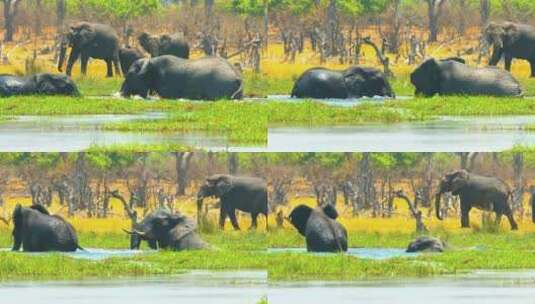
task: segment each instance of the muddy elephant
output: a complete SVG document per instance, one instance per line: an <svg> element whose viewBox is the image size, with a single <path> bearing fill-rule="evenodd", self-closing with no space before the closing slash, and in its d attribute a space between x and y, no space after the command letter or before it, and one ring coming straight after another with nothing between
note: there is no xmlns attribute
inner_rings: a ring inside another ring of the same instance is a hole
<svg viewBox="0 0 535 304"><path fill-rule="evenodd" d="M431 97L437 94L444 95L475 95L498 96L522 96L522 89L519 83L509 72L493 67L488 67L482 68L469 66L456 60L439 60L431 58L422 63L411 75L411 82L416 88L415 95L422 95L426 97Z"/></svg>
<svg viewBox="0 0 535 304"><path fill-rule="evenodd" d="M461 226L464 228L470 228L469 218L469 214L472 208L476 208L486 211L492 211L496 213L496 223L500 222L502 215L506 215L513 230L517 230L518 226L513 217L513 213L509 204L509 199L511 196L511 191L508 185L503 181L497 178L482 176L470 173L465 170L458 170L445 175L441 180L435 200L436 215L438 219L442 220L440 201L442 193L450 192L454 195L460 197L461 219Z"/></svg>
<svg viewBox="0 0 535 304"><path fill-rule="evenodd" d="M135 224L132 231L125 230L131 237L130 249L139 249L142 241L146 241L151 249L168 249L178 251L187 250L204 249L210 247L201 238L197 232L196 224L186 216L179 213L173 213L165 208L161 208L146 216L140 223Z"/></svg>
<svg viewBox="0 0 535 304"><path fill-rule="evenodd" d="M188 43L181 35L177 34L170 35L166 34L159 36L154 36L144 32L139 35L138 40L139 44L143 47L143 49L153 57L156 57L164 55L172 55L180 58L189 59L190 52L190 48Z"/></svg>
<svg viewBox="0 0 535 304"><path fill-rule="evenodd" d="M300 205L293 209L288 218L290 222L306 240L307 251L312 252L346 252L348 248L347 241L347 232L344 226L336 221L338 214L333 206L329 204L322 207L318 207L314 209L305 205Z"/></svg>
<svg viewBox="0 0 535 304"><path fill-rule="evenodd" d="M79 249L83 249L79 246L76 232L72 225L59 216L50 214L46 208L40 205L34 205L28 208L23 207L19 203L15 208L12 218L14 225L13 233L14 243L11 251L18 251L22 248L24 252L41 252L52 251L73 252Z"/></svg>
<svg viewBox="0 0 535 304"><path fill-rule="evenodd" d="M227 61L221 58L209 57L193 60L182 59L174 56L167 55L154 58L140 59L133 64L125 78L121 91L122 95L126 97L137 95L146 98L150 90L163 98L182 98L196 100L241 99L243 95L242 79L240 73Z"/></svg>
<svg viewBox="0 0 535 304"><path fill-rule="evenodd" d="M54 95L79 96L80 93L76 85L72 79L65 75L58 75L46 73L40 73L42 74L37 74L27 77L22 77L11 75L0 75L0 96L5 97L19 95Z"/></svg>
<svg viewBox="0 0 535 304"><path fill-rule="evenodd" d="M81 57L81 71L83 75L87 75L87 66L90 58L105 60L107 67L107 77L113 77L113 67L115 68L115 72L118 76L120 73L119 48L120 50L119 38L115 30L110 26L102 24L85 22L80 22L70 27L70 31L64 35L60 49L60 54L58 64L58 70L62 73L65 61L67 49L71 47L71 52L67 63L66 74L71 76L74 63Z"/></svg>
<svg viewBox="0 0 535 304"><path fill-rule="evenodd" d="M410 253L421 252L443 252L445 249L445 243L441 240L437 238L427 236L423 236L417 238L408 245L406 252Z"/></svg>
<svg viewBox="0 0 535 304"><path fill-rule="evenodd" d="M200 220L203 207L203 200L208 197L214 197L220 199L220 213L219 224L221 229L224 229L226 218L229 217L233 227L236 231L240 229L236 216L236 210L251 214L252 219L251 228L256 228L258 215L263 214L266 218L266 231L268 228L268 205L267 184L263 179L252 177L233 176L229 175L218 174L208 177L199 190L197 196L197 206L198 220Z"/></svg>
<svg viewBox="0 0 535 304"><path fill-rule="evenodd" d="M136 48L128 47L124 47L119 50L119 57L121 68L122 73L125 77L126 76L130 68L134 62L145 57L143 53L143 52Z"/></svg>
<svg viewBox="0 0 535 304"><path fill-rule="evenodd" d="M483 35L486 41L492 46L493 50L489 65L496 66L503 57L505 60L505 68L507 71L511 71L512 60L516 58L526 60L530 63L531 69L531 77L535 77L535 27L525 24L521 24L509 22L505 22L503 23L490 23L486 28Z"/></svg>
<svg viewBox="0 0 535 304"><path fill-rule="evenodd" d="M360 67L354 66L342 71L331 70L324 68L313 68L306 71L301 75L295 83L291 95L292 97L301 98L311 98L320 99L333 98L342 99L380 96L391 97L395 96L389 83L385 75L380 71L372 68Z"/></svg>

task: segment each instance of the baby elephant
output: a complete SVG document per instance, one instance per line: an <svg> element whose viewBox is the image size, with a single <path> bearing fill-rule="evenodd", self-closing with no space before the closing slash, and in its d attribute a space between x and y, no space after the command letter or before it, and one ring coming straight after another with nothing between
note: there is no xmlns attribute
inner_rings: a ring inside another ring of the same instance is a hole
<svg viewBox="0 0 535 304"><path fill-rule="evenodd" d="M27 77L20 77L12 75L0 75L0 96L7 97L17 95L56 95L79 96L80 94L76 85L69 76L58 74L42 73Z"/></svg>
<svg viewBox="0 0 535 304"><path fill-rule="evenodd" d="M196 224L190 219L179 213L172 213L167 209L161 208L146 216L141 223L136 224L133 231L125 231L131 235L131 249L139 249L142 241L147 241L151 249L169 249L177 251L208 248L208 245L201 239L196 230Z"/></svg>
<svg viewBox="0 0 535 304"><path fill-rule="evenodd" d="M19 251L22 247L25 252L41 252L52 251L73 252L78 249L82 249L78 244L77 234L73 226L58 215L51 215L46 208L40 205L34 205L28 208L22 207L19 203L16 207L13 213L14 230L13 230L14 244L12 248L13 251Z"/></svg>
<svg viewBox="0 0 535 304"><path fill-rule="evenodd" d="M417 237L419 238L410 243L406 251L407 253L424 252L443 252L446 246L445 246L444 242L437 238L427 236Z"/></svg>
<svg viewBox="0 0 535 304"><path fill-rule="evenodd" d="M334 206L328 205L314 209L305 205L299 205L293 210L289 216L289 220L298 231L302 235L306 238L307 250L310 252L346 252L348 248L347 241L347 231L341 224L336 221L338 214Z"/></svg>
<svg viewBox="0 0 535 304"><path fill-rule="evenodd" d="M291 93L292 97L322 99L331 98L342 99L381 96L391 97L395 96L387 79L384 73L372 68L360 67L353 66L343 71L330 70L325 68L312 68L303 73L296 82Z"/></svg>
<svg viewBox="0 0 535 304"><path fill-rule="evenodd" d="M473 95L496 96L522 96L522 90L519 83L509 72L493 67L477 68L479 67L471 67L455 59L446 60L428 59L417 68L411 75L411 82L416 88L415 95L422 95L426 97L431 97L437 94L444 95Z"/></svg>

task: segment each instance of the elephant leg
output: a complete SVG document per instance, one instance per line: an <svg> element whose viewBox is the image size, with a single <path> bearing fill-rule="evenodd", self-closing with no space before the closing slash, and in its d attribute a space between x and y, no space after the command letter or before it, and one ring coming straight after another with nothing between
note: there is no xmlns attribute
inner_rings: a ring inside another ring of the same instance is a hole
<svg viewBox="0 0 535 304"><path fill-rule="evenodd" d="M84 77L87 73L87 67L89 60L89 56L85 55L87 54L82 54L81 59L81 72Z"/></svg>
<svg viewBox="0 0 535 304"><path fill-rule="evenodd" d="M230 219L234 229L236 230L240 230L240 228L238 224L236 216L236 212L235 209L233 209L228 211L228 215Z"/></svg>
<svg viewBox="0 0 535 304"><path fill-rule="evenodd" d="M531 59L533 60L530 60L531 76L532 78L535 77L535 59Z"/></svg>
<svg viewBox="0 0 535 304"><path fill-rule="evenodd" d="M256 213L252 213L251 215L252 221L250 229L252 230L257 228L257 222L258 214Z"/></svg>
<svg viewBox="0 0 535 304"><path fill-rule="evenodd" d="M518 230L518 226L515 220L514 221L513 213L511 209L508 204L506 204L506 208L505 213L508 219L512 230Z"/></svg>
<svg viewBox="0 0 535 304"><path fill-rule="evenodd" d="M20 233L14 233L13 238L14 236L14 244L12 248L12 251L20 251L22 244L22 237Z"/></svg>
<svg viewBox="0 0 535 304"><path fill-rule="evenodd" d="M112 60L107 59L106 61L107 67L107 77L109 78L113 77L113 71Z"/></svg>
<svg viewBox="0 0 535 304"><path fill-rule="evenodd" d="M503 214L500 212L496 212L495 226L496 224L499 227L501 223L501 221Z"/></svg>
<svg viewBox="0 0 535 304"><path fill-rule="evenodd" d="M75 63L78 59L80 57L80 53L77 49L73 48L71 51L67 64L66 73L69 76L73 75L72 74L72 69Z"/></svg>
<svg viewBox="0 0 535 304"><path fill-rule="evenodd" d="M221 207L220 212L219 225L222 231L223 230L224 230L225 223L227 215L227 213L223 207Z"/></svg>
<svg viewBox="0 0 535 304"><path fill-rule="evenodd" d="M147 241L150 248L154 250L157 250L158 249L158 245L156 240L149 240Z"/></svg>
<svg viewBox="0 0 535 304"><path fill-rule="evenodd" d="M470 224L469 215L471 209L471 205L467 203L463 203L461 200L461 227L464 228L470 228Z"/></svg>
<svg viewBox="0 0 535 304"><path fill-rule="evenodd" d="M512 62L513 58L511 55L507 54L505 56L505 68L507 71L511 71Z"/></svg>
<svg viewBox="0 0 535 304"><path fill-rule="evenodd" d="M116 76L120 76L121 74L121 64L120 59L118 54L119 53L115 54L113 59L113 63L115 70L115 74Z"/></svg>

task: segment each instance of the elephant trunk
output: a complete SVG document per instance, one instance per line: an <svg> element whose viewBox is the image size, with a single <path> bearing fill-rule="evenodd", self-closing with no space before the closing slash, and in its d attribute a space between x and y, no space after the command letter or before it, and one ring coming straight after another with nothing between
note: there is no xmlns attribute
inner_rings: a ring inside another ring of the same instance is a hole
<svg viewBox="0 0 535 304"><path fill-rule="evenodd" d="M441 212L441 205L440 201L441 199L442 191L440 191L438 192L435 198L435 203L436 215L439 220L443 220L443 218Z"/></svg>

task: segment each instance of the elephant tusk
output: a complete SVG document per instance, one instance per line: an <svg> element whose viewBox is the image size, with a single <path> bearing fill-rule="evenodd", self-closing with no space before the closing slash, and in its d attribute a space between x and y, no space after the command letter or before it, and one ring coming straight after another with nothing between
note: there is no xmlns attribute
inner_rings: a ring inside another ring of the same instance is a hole
<svg viewBox="0 0 535 304"><path fill-rule="evenodd" d="M142 237L146 235L146 233L145 232L137 231L139 230L130 231L123 228L122 230L126 233L132 235L137 235L142 236Z"/></svg>

